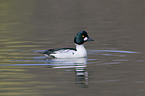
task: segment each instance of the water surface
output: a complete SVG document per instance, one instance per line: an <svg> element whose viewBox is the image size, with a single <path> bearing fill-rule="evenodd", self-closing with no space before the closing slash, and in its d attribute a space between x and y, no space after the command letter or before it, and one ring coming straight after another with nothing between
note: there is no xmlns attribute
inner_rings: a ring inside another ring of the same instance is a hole
<svg viewBox="0 0 145 96"><path fill-rule="evenodd" d="M49 96L47 95L55 96L126 96L144 96L145 92L145 75L144 77L145 69L145 61L144 57L145 53L145 46L144 42L145 20L144 1L126 0L128 1L116 0L89 0L74 0L70 1L64 0L1 0L0 7L0 52L0 96ZM73 41L74 36L81 30L86 30L91 38L96 41L86 43L85 46L88 51L88 58L68 59L48 59L41 53L49 48L75 47Z"/></svg>

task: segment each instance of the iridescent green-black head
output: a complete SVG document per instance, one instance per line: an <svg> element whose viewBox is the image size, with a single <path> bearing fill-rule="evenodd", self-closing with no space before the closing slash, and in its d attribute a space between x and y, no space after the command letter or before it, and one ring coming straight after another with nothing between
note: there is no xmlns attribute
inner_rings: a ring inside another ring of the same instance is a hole
<svg viewBox="0 0 145 96"><path fill-rule="evenodd" d="M82 31L78 32L74 39L74 41L75 43L80 45L84 43L84 42L91 41L95 41L93 39L89 38L89 37L86 31Z"/></svg>

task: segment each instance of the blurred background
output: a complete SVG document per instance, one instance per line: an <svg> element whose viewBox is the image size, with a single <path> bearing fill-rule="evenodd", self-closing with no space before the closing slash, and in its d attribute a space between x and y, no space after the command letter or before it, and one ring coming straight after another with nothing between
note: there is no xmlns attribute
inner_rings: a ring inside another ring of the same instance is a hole
<svg viewBox="0 0 145 96"><path fill-rule="evenodd" d="M49 96L47 95L56 96L126 96L144 96L145 92L145 75L144 77L145 69L145 37L145 1L143 0L0 0L0 96ZM51 48L74 47L73 38L81 30L86 30L91 38L96 40L85 44L88 54L88 59L62 60L47 60L40 52Z"/></svg>

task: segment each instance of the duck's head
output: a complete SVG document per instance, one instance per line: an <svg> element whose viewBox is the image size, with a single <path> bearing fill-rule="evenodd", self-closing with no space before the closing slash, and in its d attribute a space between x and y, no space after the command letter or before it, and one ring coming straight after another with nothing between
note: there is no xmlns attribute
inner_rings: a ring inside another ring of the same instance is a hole
<svg viewBox="0 0 145 96"><path fill-rule="evenodd" d="M81 45L82 44L85 42L90 41L95 41L93 39L89 38L89 37L86 31L81 31L79 32L78 32L74 39L74 43Z"/></svg>

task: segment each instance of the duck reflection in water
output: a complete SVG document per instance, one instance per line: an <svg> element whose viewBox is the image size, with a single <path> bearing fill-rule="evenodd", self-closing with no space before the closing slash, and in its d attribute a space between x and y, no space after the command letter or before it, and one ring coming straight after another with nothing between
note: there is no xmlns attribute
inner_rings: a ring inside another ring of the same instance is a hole
<svg viewBox="0 0 145 96"><path fill-rule="evenodd" d="M86 70L87 64L86 66L87 62L87 58L75 58L73 59L47 59L52 62L50 63L54 63L53 64L52 68L59 68L68 69L69 68L74 69L75 74L76 78L76 84L82 85L80 86L86 88L88 87L88 72Z"/></svg>

